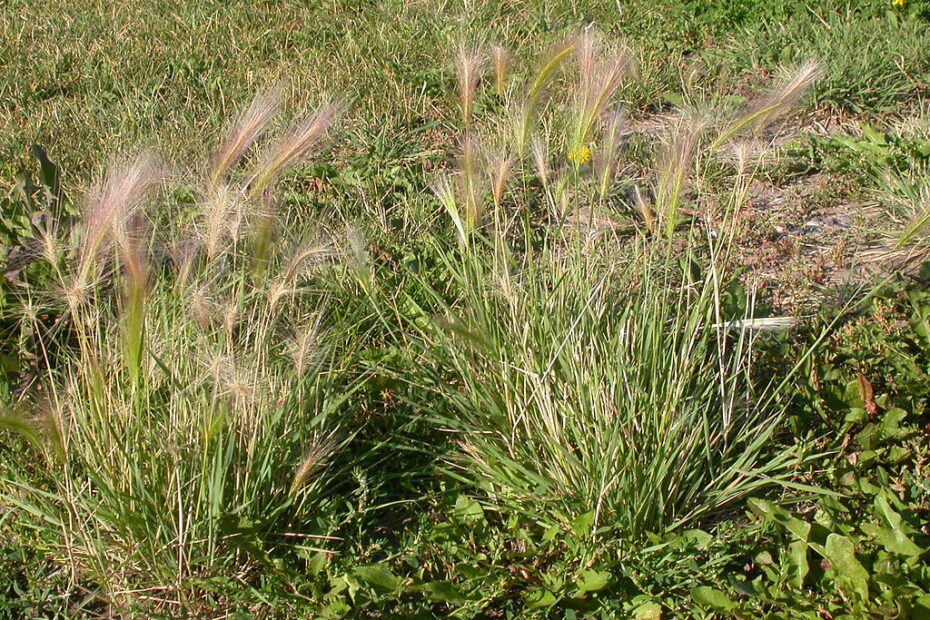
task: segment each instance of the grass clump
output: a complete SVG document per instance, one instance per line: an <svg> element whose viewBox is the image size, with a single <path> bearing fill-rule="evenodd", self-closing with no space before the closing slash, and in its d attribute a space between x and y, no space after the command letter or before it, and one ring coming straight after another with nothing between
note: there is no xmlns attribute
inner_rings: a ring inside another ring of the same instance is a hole
<svg viewBox="0 0 930 620"><path fill-rule="evenodd" d="M726 121L716 137L695 112L675 117L669 144L658 146L655 165L638 180L618 178L624 163L622 114L611 98L629 74L626 52L610 53L590 31L569 40L544 61L524 97L509 101L504 120L485 117L487 141L508 144L495 130L518 126L508 166L476 165L474 140L483 131L476 121L468 125L458 170L439 180L435 190L459 237L458 249L439 246L440 261L449 275L437 286L427 284L402 305L431 308L439 318L432 331L416 320L418 375L409 379L433 387L436 397L423 405L455 439L459 450L447 460L450 475L475 487L490 504L564 526L588 518L595 534L626 548L649 531L664 531L690 523L765 487L786 482L799 456L791 449L772 449L784 410L777 403L782 381L759 386L752 371L754 328L780 323L756 319L752 303L736 307L729 300L735 283L728 257L735 232L733 219L759 166L738 155L732 182L723 195L710 196L701 186L702 169L738 136L758 131L796 101L817 74L814 65L804 66L769 98ZM573 57L578 71L555 81L553 67ZM527 136L527 110L532 110L540 125ZM535 144L533 155L519 156L524 137ZM548 84L550 106L539 108L543 83ZM574 156L582 146L594 154L583 160ZM619 195L615 188L625 181L630 191ZM612 222L605 227L593 224L596 217ZM715 213L708 207L711 197L720 207ZM501 181L503 167L514 181Z"/></svg>
<svg viewBox="0 0 930 620"><path fill-rule="evenodd" d="M16 506L52 556L71 569L73 581L91 583L106 606L124 610L130 601L165 609L195 609L201 593L217 577L248 582L257 570L272 568L275 551L325 548L336 521L330 500L336 472L332 459L353 434L353 422L344 405L355 385L347 376L348 353L339 331L324 328L326 298L308 283L313 271L333 258L332 244L319 234L296 239L274 234L273 181L287 168L313 154L333 122L337 108L327 104L266 151L244 185L233 180L236 165L270 119L276 106L270 97L259 98L232 129L215 162L199 199L189 206L148 210L165 178L152 157L142 157L112 170L92 194L85 214L74 231L47 230L43 243L58 293L27 289L23 324L40 355L37 395L22 404L18 426L36 441L35 450L21 456L2 488L3 501ZM30 477L30 461L40 455L48 469L47 486Z"/></svg>
<svg viewBox="0 0 930 620"><path fill-rule="evenodd" d="M446 427L455 430L461 453L450 460L452 475L469 480L492 501L514 507L566 525L587 514L599 535L632 541L649 531L677 528L781 478L793 460L792 452L772 453L770 444L782 412L771 404L771 392L754 390L750 376L753 340L748 331L721 321L724 271L714 264L702 274L683 274L648 244L636 244L633 259L606 252L547 252L522 264L498 263L472 255L460 259L467 264L463 298L448 309L449 327L430 338L423 372L435 372L442 405L435 410ZM685 264L696 257L685 249Z"/></svg>

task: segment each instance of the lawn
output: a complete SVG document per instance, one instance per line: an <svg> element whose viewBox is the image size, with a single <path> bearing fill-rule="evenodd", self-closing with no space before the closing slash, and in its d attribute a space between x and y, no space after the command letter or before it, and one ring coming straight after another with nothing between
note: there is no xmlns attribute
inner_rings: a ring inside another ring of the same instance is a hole
<svg viewBox="0 0 930 620"><path fill-rule="evenodd" d="M663 2L181 1L39 3L7 0L0 10L0 258L5 276L0 283L0 617L930 618L930 236L930 4L923 0L803 1L687 0Z"/></svg>

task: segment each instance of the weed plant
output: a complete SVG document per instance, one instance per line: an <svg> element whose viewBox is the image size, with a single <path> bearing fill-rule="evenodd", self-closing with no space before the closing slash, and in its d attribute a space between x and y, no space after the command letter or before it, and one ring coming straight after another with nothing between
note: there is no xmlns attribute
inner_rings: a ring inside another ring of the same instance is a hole
<svg viewBox="0 0 930 620"><path fill-rule="evenodd" d="M412 273L393 313L410 317L416 371L405 379L435 394L421 405L455 440L459 449L447 459L446 473L473 486L490 505L530 515L548 526L568 526L580 519L593 522L595 535L630 543L646 533L688 524L767 486L787 482L798 457L791 449L772 449L783 412L779 400L783 377L760 387L752 370L755 330L780 324L755 318L753 305L730 302L734 282L728 256L736 229L732 223L760 163L733 140L757 135L797 100L818 75L815 64L804 65L769 96L734 116L704 118L693 110L671 119L665 141L657 145L656 166L641 179L623 179L624 143L629 134L613 98L623 80L633 79L626 49L606 46L594 32L586 32L557 45L523 87L511 83L501 116L462 117L461 151L456 168L433 183L438 201L453 223L458 245L437 244L437 260L446 276L436 283ZM736 172L727 193L711 202L700 190L700 174L710 160L722 160ZM486 96L471 72L476 63L460 61L464 111ZM503 80L498 69L492 74L495 93Z"/></svg>
<svg viewBox="0 0 930 620"><path fill-rule="evenodd" d="M255 571L271 568L274 549L315 549L327 546L335 517L329 507L336 470L329 462L353 434L353 422L344 405L355 385L347 377L348 353L339 331L325 328L326 297L308 284L310 273L334 259L331 242L320 234L296 240L274 230L283 218L273 210L277 177L317 152L342 108L329 102L266 148L244 176L237 167L264 131L279 106L275 94L259 96L232 128L211 164L195 204L171 207L163 188L169 183L153 156L143 156L111 170L92 193L77 227L68 231L51 224L42 234L43 253L57 283L53 291L25 289L23 328L39 353L36 396L21 405L21 415L5 420L34 440L34 450L19 456L12 478L2 485L3 502L13 505L55 560L71 568L74 583L91 583L106 604L125 609L131 600L167 610L194 609L213 579L248 580ZM48 469L47 486L28 475L35 457Z"/></svg>

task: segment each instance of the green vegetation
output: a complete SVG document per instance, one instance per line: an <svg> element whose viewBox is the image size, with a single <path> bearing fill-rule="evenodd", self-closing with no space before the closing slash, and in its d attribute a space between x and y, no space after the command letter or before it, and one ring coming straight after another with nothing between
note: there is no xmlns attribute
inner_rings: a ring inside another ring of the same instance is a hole
<svg viewBox="0 0 930 620"><path fill-rule="evenodd" d="M0 51L5 191L1 199L0 367L0 617L151 617L930 618L930 461L930 269L926 266L930 137L922 99L930 83L930 6L923 1L863 2L485 3L211 2L38 5L13 0L0 9ZM780 289L807 291L787 302Z"/></svg>

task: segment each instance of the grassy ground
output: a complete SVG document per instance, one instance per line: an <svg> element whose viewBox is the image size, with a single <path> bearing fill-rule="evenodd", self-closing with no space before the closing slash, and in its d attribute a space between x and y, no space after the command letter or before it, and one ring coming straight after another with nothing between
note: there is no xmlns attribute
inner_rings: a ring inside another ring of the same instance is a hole
<svg viewBox="0 0 930 620"><path fill-rule="evenodd" d="M0 162L4 404L0 492L0 613L5 617L139 616L412 617L930 617L928 431L930 289L925 271L930 133L924 99L930 89L930 4L920 1L447 2L9 2L0 7Z"/></svg>
<svg viewBox="0 0 930 620"><path fill-rule="evenodd" d="M733 92L757 82L780 64L816 56L830 68L817 93L818 104L841 111L870 114L896 113L926 91L927 46L919 2L899 11L878 2L858 5L840 3L759 5L750 2L637 4L510 2L493 6L450 3L291 3L271 2L175 3L127 2L114 6L90 2L71 7L52 5L38 7L14 1L6 5L1 18L0 60L6 77L2 87L4 152L20 158L24 144L36 142L48 147L77 179L85 176L119 150L154 141L170 155L205 155L205 144L258 89L282 81L298 107L316 99L321 92L342 92L355 99L353 124L363 145L383 128L398 133L443 118L452 89L452 52L460 39L476 39L505 45L520 57L531 58L555 37L591 23L629 42L639 54L641 77L624 96L637 116L659 110L669 94L682 92L682 79L698 71L688 82L697 97Z"/></svg>

